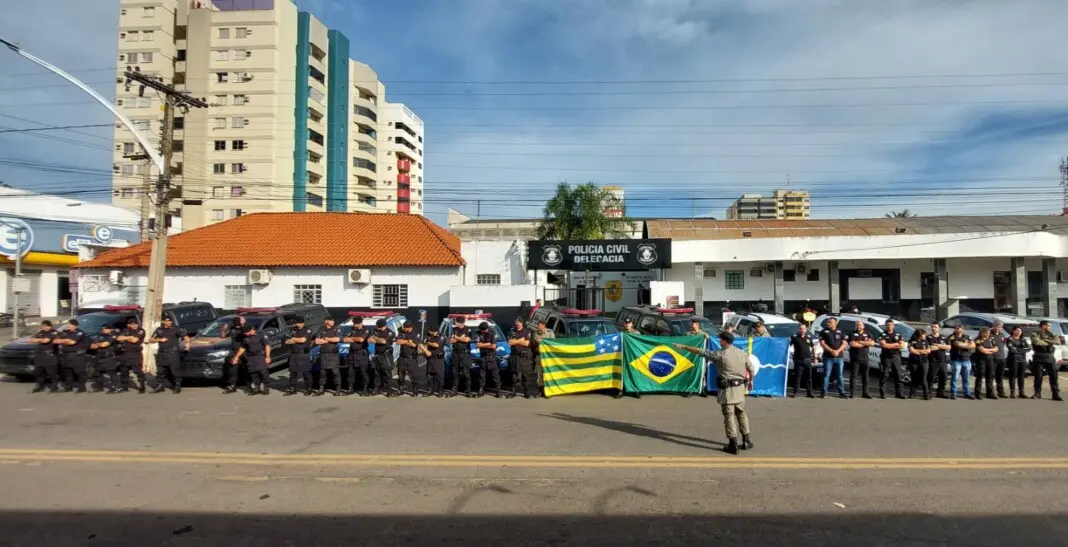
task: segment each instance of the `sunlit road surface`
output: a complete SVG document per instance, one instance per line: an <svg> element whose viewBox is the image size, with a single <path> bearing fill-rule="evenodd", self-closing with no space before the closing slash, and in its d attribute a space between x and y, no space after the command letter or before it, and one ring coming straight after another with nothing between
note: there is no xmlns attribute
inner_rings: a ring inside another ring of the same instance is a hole
<svg viewBox="0 0 1068 547"><path fill-rule="evenodd" d="M756 449L735 457L718 452L724 438L719 410L712 399L665 397L617 400L597 395L544 400L390 399L225 396L210 388L188 389L180 395L27 395L25 384L0 383L0 477L6 494L0 498L0 545L714 545L1066 545L1068 535L1068 407L1045 400L964 401L756 400L750 403Z"/></svg>

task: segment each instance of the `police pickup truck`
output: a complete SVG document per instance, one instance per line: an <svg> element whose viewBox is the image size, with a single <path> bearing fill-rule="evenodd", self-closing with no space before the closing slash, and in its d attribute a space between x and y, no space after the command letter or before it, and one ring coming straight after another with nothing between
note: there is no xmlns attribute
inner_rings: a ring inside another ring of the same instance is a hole
<svg viewBox="0 0 1068 547"><path fill-rule="evenodd" d="M288 363L290 347L282 343L294 325L296 316L304 316L306 326L314 331L320 327L327 314L326 308L317 304L290 304L279 307L269 308L238 308L235 314L220 317L190 340L190 351L182 353L181 362L181 374L183 378L221 380L223 376L225 361L232 349L231 331L233 320L239 316L245 318L245 324L266 335L271 347L271 360L270 369L275 370L285 367Z"/></svg>
<svg viewBox="0 0 1068 547"><path fill-rule="evenodd" d="M96 336L103 325L109 325L114 328L125 329L127 320L131 318L141 319L143 309L136 305L107 305L102 308L78 315L79 326L88 336ZM204 328L218 317L216 310L207 302L164 303L163 314L171 318L175 325L192 333ZM0 348L0 373L9 374L19 379L33 379L32 359L37 345L28 342L29 336L14 341ZM58 331L64 328L63 324L58 324L54 326Z"/></svg>

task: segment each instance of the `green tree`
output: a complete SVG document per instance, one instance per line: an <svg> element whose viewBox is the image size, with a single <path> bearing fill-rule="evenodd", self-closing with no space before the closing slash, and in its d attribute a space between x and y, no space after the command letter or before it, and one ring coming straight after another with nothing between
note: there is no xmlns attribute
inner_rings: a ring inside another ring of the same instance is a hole
<svg viewBox="0 0 1068 547"><path fill-rule="evenodd" d="M905 209L901 211L894 211L886 214L885 217L888 218L914 218L919 215L912 213L909 209Z"/></svg>
<svg viewBox="0 0 1068 547"><path fill-rule="evenodd" d="M599 239L627 236L631 231L631 222L625 217L611 217L605 214L607 209L624 210L623 203L612 193L592 183L587 183L573 187L565 181L558 185L554 196L547 201L544 210L544 218L537 229L537 237L541 240Z"/></svg>

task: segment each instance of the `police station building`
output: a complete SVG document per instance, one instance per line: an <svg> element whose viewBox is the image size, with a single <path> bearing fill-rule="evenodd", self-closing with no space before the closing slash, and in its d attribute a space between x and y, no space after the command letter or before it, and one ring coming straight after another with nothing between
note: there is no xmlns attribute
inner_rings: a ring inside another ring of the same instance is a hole
<svg viewBox="0 0 1068 547"><path fill-rule="evenodd" d="M1034 316L1064 316L1068 287L1068 216L947 216L922 218L783 221L647 220L645 237L671 239L672 267L660 272L660 282L654 283L652 300L662 302L673 297L702 309L707 316L716 316L722 308L745 309L762 302L770 311L791 314L806 305L835 312L853 304L863 311L891 314L913 320L941 319L961 311L1006 312Z"/></svg>
<svg viewBox="0 0 1068 547"><path fill-rule="evenodd" d="M123 247L139 241L137 213L109 205L61 198L0 186L0 287L0 310L12 313L17 290L19 313L29 317L62 317L72 313L76 298L69 275L70 268L79 261L79 251L86 246L107 247ZM16 259L21 255L21 276L15 276Z"/></svg>

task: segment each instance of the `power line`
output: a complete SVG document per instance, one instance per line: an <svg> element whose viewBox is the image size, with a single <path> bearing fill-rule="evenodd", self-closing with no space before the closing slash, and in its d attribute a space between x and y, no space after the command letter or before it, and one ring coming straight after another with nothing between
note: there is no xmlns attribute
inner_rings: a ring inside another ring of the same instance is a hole
<svg viewBox="0 0 1068 547"><path fill-rule="evenodd" d="M5 133L13 133L34 132L58 130L88 128L107 127L111 127L111 124L83 124L79 125L56 126L35 128L20 128L0 130L0 134Z"/></svg>

